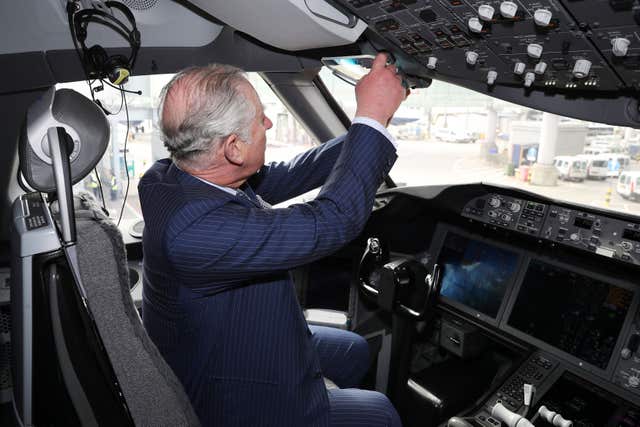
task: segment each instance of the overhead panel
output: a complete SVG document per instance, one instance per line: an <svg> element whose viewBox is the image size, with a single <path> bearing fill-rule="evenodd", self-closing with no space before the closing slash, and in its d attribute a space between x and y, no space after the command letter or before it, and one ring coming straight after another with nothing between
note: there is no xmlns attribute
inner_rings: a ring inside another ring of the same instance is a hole
<svg viewBox="0 0 640 427"><path fill-rule="evenodd" d="M481 1L463 0L337 0L369 25L371 29L426 67L432 77L452 77L485 82L489 86L497 85L520 86L526 89L544 89L550 91L610 92L640 88L640 40L639 35L640 9L635 0L616 1L612 0L570 1L548 0Z"/></svg>

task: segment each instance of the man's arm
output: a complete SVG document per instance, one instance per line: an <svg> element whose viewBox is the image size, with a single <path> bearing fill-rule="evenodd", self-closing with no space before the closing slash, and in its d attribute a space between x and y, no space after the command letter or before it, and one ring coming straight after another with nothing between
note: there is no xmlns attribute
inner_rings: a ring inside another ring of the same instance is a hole
<svg viewBox="0 0 640 427"><path fill-rule="evenodd" d="M198 288L213 292L235 286L254 277L295 267L327 255L351 240L362 230L371 210L376 190L396 159L395 148L383 133L368 125L354 124L350 128L337 161L321 192L313 202L291 206L285 209L260 209L230 202L207 210L206 200L202 205L190 205L175 216L165 235L165 250L174 269L184 282ZM406 95L395 67L386 65L386 55L379 54L374 61L371 72L356 85L357 116L367 117L381 124L388 122Z"/></svg>
<svg viewBox="0 0 640 427"><path fill-rule="evenodd" d="M262 167L259 172L250 179L249 183L254 190L258 194L267 202L273 205L305 193L324 184L339 157L346 134L335 138L296 156L292 160L284 162L272 162Z"/></svg>
<svg viewBox="0 0 640 427"><path fill-rule="evenodd" d="M350 129L338 160L330 176L316 200L310 203L293 205L284 209L260 209L232 203L228 203L210 212L203 213L198 219L174 235L167 235L166 247L169 258L175 270L185 282L195 287L208 287L214 281L219 288L207 290L216 291L235 286L238 282L273 272L286 270L312 261L330 254L357 236L364 226L371 210L376 190L396 159L395 150L392 144L379 132L365 125L353 125Z"/></svg>
<svg viewBox="0 0 640 427"><path fill-rule="evenodd" d="M260 171L249 180L251 186L267 203L274 205L305 193L324 184L330 173L340 153L345 136L343 135L298 155L288 162L273 162L264 166ZM367 117L357 117L353 119L353 124L363 124L372 127L381 133L396 147L395 141L386 128L376 121Z"/></svg>

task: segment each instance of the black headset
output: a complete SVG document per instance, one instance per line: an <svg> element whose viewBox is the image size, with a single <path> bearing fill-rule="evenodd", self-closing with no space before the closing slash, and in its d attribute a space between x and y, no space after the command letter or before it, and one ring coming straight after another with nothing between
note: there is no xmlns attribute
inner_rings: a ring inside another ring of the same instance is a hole
<svg viewBox="0 0 640 427"><path fill-rule="evenodd" d="M117 86L124 84L132 72L140 45L140 33L137 28L134 15L124 4L116 1L105 1L104 5L109 8L113 8L122 12L129 22L130 28L120 20L109 13L98 9L86 9L78 10L78 4L70 0L67 5L69 24L72 38L81 60L88 79L96 79L100 80L107 79L113 84ZM128 41L131 51L129 57L119 54L109 55L103 47L97 44L88 48L86 44L88 24L92 22L104 25L115 31Z"/></svg>

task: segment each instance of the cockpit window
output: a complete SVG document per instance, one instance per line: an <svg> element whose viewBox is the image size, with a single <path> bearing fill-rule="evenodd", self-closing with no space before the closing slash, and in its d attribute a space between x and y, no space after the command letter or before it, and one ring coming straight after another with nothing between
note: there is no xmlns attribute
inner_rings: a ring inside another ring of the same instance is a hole
<svg viewBox="0 0 640 427"><path fill-rule="evenodd" d="M131 94L127 93L127 108L123 105L121 94L118 90L105 86L93 95L111 113L108 117L111 127L111 141L106 153L96 169L99 175L99 180L93 172L74 187L74 191L89 191L100 201L104 195L105 204L111 217L117 220L123 205L122 223L126 226L142 218L141 210L137 190L139 180L149 167L157 160L168 156L159 132L157 111L161 89L173 77L172 73L167 75L139 76L130 78L125 89L133 91L142 91L142 95ZM248 78L256 89L265 109L265 115L271 119L273 126L267 133L267 147L265 158L266 162L287 160L317 144L264 81L258 73L248 73ZM57 84L57 88L71 88L91 98L87 81L69 83ZM129 128L127 133L127 112L129 116ZM127 193L127 172L129 177L129 188ZM126 203L122 204L126 193ZM94 83L94 88L99 86Z"/></svg>
<svg viewBox="0 0 640 427"><path fill-rule="evenodd" d="M640 215L640 198L616 187L621 172L640 170L640 132L634 129L584 121L555 116L500 100L454 85L434 80L430 88L414 90L397 112L388 129L398 142L398 158L390 174L398 185L414 186L484 182L523 189L555 199L633 214ZM325 68L320 73L322 80L346 113L352 118L355 112L355 100L353 87L345 83ZM540 143L543 127L551 125L557 133L556 145ZM553 185L540 185L540 165L548 165L544 174L555 173L557 177Z"/></svg>

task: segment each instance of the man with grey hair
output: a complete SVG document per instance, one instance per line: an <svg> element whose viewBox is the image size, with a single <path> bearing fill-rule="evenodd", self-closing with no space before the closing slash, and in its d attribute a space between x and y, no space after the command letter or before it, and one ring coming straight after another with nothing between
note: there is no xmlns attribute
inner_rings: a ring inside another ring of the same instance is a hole
<svg viewBox="0 0 640 427"><path fill-rule="evenodd" d="M266 131L272 126L256 93L239 69L218 65L188 69L176 75L163 91L160 113L161 127L171 158L157 162L140 181L139 190L146 227L143 239L144 261L143 320L148 333L183 384L202 423L207 426L400 426L399 416L384 394L355 389L368 366L367 342L353 333L307 326L298 303L288 270L327 256L359 235L371 210L375 192L396 159L395 148L385 127L406 95L394 65L386 65L386 56L380 53L373 62L371 72L356 85L357 114L347 134L300 155L289 162L264 165ZM269 209L273 205L322 185L322 190L314 201L281 209ZM342 388L326 390L323 375Z"/></svg>

